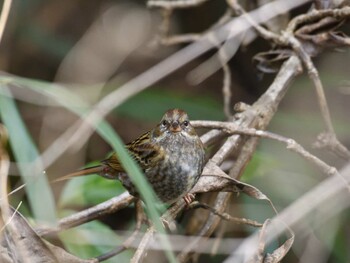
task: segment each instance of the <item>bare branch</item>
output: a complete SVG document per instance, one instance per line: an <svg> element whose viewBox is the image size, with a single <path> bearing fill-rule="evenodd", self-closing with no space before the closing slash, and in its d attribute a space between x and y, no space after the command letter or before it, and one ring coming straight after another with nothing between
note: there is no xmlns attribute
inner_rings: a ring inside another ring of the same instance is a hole
<svg viewBox="0 0 350 263"><path fill-rule="evenodd" d="M135 263L142 262L143 257L144 257L146 252L146 248L148 244L152 238L155 232L155 228L153 226L149 228L143 237L139 245L139 246L130 262L131 263Z"/></svg>
<svg viewBox="0 0 350 263"><path fill-rule="evenodd" d="M306 51L301 44L293 35L297 25L303 22L309 22L314 20L312 19L319 19L323 17L323 15L328 14L328 16L326 17L345 18L350 16L350 10L347 6L341 9L332 9L332 15L328 12L323 10L312 12L294 19L289 24L286 33L280 36L267 30L254 21L244 10L238 3L236 0L227 0L228 4L239 14L243 14L244 16L253 27L261 36L267 40L270 40L279 45L285 46L290 45L302 61L306 68L315 88L322 116L326 125L329 141L330 148L337 149L333 151L341 156L346 156L347 159L350 159L350 151L343 145L339 141L336 136L331 119L329 110L324 91L324 89L317 70L314 65L309 54Z"/></svg>
<svg viewBox="0 0 350 263"><path fill-rule="evenodd" d="M343 183L339 181L341 177L329 177L329 178L320 183L295 201L285 209L272 219L271 223L266 231L270 233L265 243L269 243L280 235L290 227L298 228L298 225L303 225L302 222L309 216L320 209L325 209L322 215L324 216L313 217L313 224L325 222L329 219L348 208L350 204L349 199L349 194ZM238 249L233 252L224 262L237 262L237 260L248 259L256 250L258 242L257 232L249 237L240 245ZM340 171L340 172L347 182L350 183L350 166L349 164ZM299 228L299 231L312 231L304 228ZM280 222L284 222L285 224L280 225ZM323 205L327 202L327 206Z"/></svg>
<svg viewBox="0 0 350 263"><path fill-rule="evenodd" d="M3 3L2 10L0 16L0 42L1 42L4 32L10 11L11 6L12 2L12 0L4 0Z"/></svg>
<svg viewBox="0 0 350 263"><path fill-rule="evenodd" d="M218 55L223 71L223 85L222 89L224 104L224 112L227 118L231 117L232 114L230 104L231 106L231 99L232 95L231 88L231 72L230 68L227 64L229 58L225 51L225 49L219 47L218 51Z"/></svg>
<svg viewBox="0 0 350 263"><path fill-rule="evenodd" d="M291 57L287 62L286 61L277 75L274 81L267 91L260 98L253 106L249 107L246 111L242 112L239 118L235 119L234 123L243 128L253 127L264 128L266 127L273 116L290 83L301 71L299 58ZM214 215L210 215L206 223L202 226L201 230L197 233L198 239L190 243L187 248L178 255L178 259L180 262L184 262L190 257L191 253L196 245L198 240L202 237L207 237L211 235L220 222L220 217ZM231 135L211 160L219 166L229 153L240 143L243 138L238 135ZM226 207L231 196L231 193L226 193L220 192L216 198L214 208L221 212L225 211ZM242 162L236 169L241 174L245 166L246 162ZM249 160L254 151L253 150L245 156ZM214 133L225 133L222 131L218 131Z"/></svg>
<svg viewBox="0 0 350 263"><path fill-rule="evenodd" d="M236 126L232 123L213 121L192 121L191 124L195 127L204 127L208 128L221 129L225 131L230 134L238 134L247 135L264 138L272 139L285 144L287 149L289 149L295 152L300 155L320 170L320 171L329 176L340 176L340 175L335 167L330 166L320 159L314 155L307 151L299 144L294 140L280 135L265 131L253 129L254 128L243 129L238 126ZM344 182L347 186L350 192L350 186L345 179L341 177Z"/></svg>
<svg viewBox="0 0 350 263"><path fill-rule="evenodd" d="M148 7L155 7L167 9L174 9L187 8L201 5L202 4L209 0L179 0L171 1L153 0L149 0L147 3Z"/></svg>
<svg viewBox="0 0 350 263"><path fill-rule="evenodd" d="M131 245L137 237L140 231L142 224L144 220L144 215L141 200L139 200L139 199L135 201L136 215L136 224L135 229L129 238L126 239L121 246L119 246L113 250L109 252L98 257L97 258L98 262L101 262L117 255L130 247Z"/></svg>
<svg viewBox="0 0 350 263"><path fill-rule="evenodd" d="M192 60L214 47L209 42L207 38L203 38L196 42L179 51L123 85L116 90L109 94L99 101L94 107L85 117L84 121L78 121L74 124L49 147L44 152L41 156L42 161L45 168L51 164L70 147L74 146L77 142L82 143L91 135L94 124L99 122L103 118L113 109L132 96L140 92ZM264 22L271 18L298 6L309 0L298 0L287 2L280 0L265 5L253 11L252 16L257 18L259 22ZM250 25L243 23L243 19L235 19L220 27L214 31L218 33L220 41L227 39L227 32L229 32L229 39L233 38L250 28ZM274 12L265 12L270 9ZM231 28L235 28L232 32Z"/></svg>
<svg viewBox="0 0 350 263"><path fill-rule="evenodd" d="M306 14L300 15L292 19L288 25L286 32L287 35L292 35L293 33L297 28L300 24L313 22L326 17L333 17L337 19L344 19L349 17L350 15L350 7L346 6L338 9L317 10L313 10L310 12Z"/></svg>
<svg viewBox="0 0 350 263"><path fill-rule="evenodd" d="M260 227L264 224L262 224L256 221L244 218L241 218L233 217L227 213L223 213L218 211L206 204L195 201L196 202L191 203L189 207L192 209L202 208L208 210L214 214L217 215L223 219L229 221L239 224L244 224L256 227Z"/></svg>
<svg viewBox="0 0 350 263"><path fill-rule="evenodd" d="M182 44L194 42L200 40L200 39L202 36L201 34L189 33L191 34L186 34L167 36L169 37L163 37L160 39L160 43L163 45L169 46L172 45Z"/></svg>
<svg viewBox="0 0 350 263"><path fill-rule="evenodd" d="M71 130L57 140L44 157L49 156L45 165L52 162L78 139L83 135L83 140L87 138L91 131L90 126L94 125L113 108L132 96L180 67L189 61L210 49L218 47L217 57L224 72L224 76L222 89L224 97L224 111L228 118L228 122L192 121L193 126L204 127L214 129L201 136L204 143L208 145L220 139L226 139L207 164L204 170L209 170L214 167L221 171L209 175L204 173L198 183L191 191L195 193L213 191L220 191L214 203L213 207L196 202L192 204L190 208L203 208L211 211L208 219L197 233L195 238L178 254L178 261L183 262L189 259L192 253L196 253L196 246L212 234L220 223L222 219L261 227L260 223L247 219L238 219L231 216L225 211L233 192L241 192L244 187L247 193L249 187L235 179L240 177L253 154L260 138L272 139L285 144L287 148L297 153L328 175L336 175L342 179L340 188L345 183L350 190L348 179L331 166L306 150L299 144L290 138L264 131L273 117L291 82L301 71L301 63L304 64L315 87L322 115L326 125L326 134L318 140L319 147L326 147L344 158L350 159L350 151L337 140L332 123L321 80L308 52L299 40L296 32L299 26L314 21L317 25L304 28L298 33L308 33L321 26L326 25L332 20L349 18L350 14L350 9L346 7L332 10L318 10L292 20L284 34L280 35L271 32L259 25L261 19L257 20L245 12L236 0L226 0L230 8L214 27L209 30L207 34L187 34L175 36L169 36L170 20L173 9L199 5L208 0L172 1L154 1L148 1L149 6L162 8L163 20L160 43L168 45L198 41L124 85L117 91L112 93L101 100L82 122L78 122L72 126ZM254 28L261 36L275 44L288 48L290 57L283 65L273 83L259 100L251 106L240 104L240 112L231 117L231 97L231 73L227 63L231 57L225 48L231 37L243 34L243 31L251 27ZM135 198L126 193L99 205L62 219L55 228L40 227L36 231L42 236L76 226L114 212L129 205ZM137 224L135 230L121 246L97 258L100 261L107 259L130 247L140 235L140 230L142 223L141 213L137 212ZM155 239L155 229L152 225L144 235L131 262L142 262L151 241ZM162 217L163 224L169 225L185 207L185 202L181 199L167 210ZM279 248L274 251L269 260L276 262L283 258L293 241L289 239ZM235 165L230 170L229 176L221 170L219 166L228 159L232 152L236 153ZM268 238L264 236L270 233L270 227L267 223L261 234L258 256L261 260ZM228 22L233 12L241 16L236 21L243 22L248 20L249 26L244 25L238 30L233 26L241 23ZM7 199L2 196L6 190L2 189L1 204L2 212L4 202L8 206ZM56 153L54 148L67 139L66 144ZM3 189L7 184L7 179L5 174L5 179L1 176ZM6 163L0 166L0 175L4 174L1 168L6 167ZM211 33L217 33L213 42ZM323 18L334 18L329 20L317 21ZM258 193L264 198L270 200L262 193ZM307 214L304 210L300 218ZM220 27L224 23L228 23L224 27ZM315 2L321 5L321 0ZM136 209L140 209L139 202ZM253 186L249 189L254 192Z"/></svg>
<svg viewBox="0 0 350 263"><path fill-rule="evenodd" d="M9 204L8 195L7 193L8 183L9 157L6 151L5 146L7 144L7 140L8 136L7 131L4 126L0 124L0 139L1 137L0 146L0 186L1 184L0 193L1 198L0 202L1 214L1 219L0 223L2 223L1 230L5 227L5 231L11 236L11 242L16 249L16 257L22 262L27 263L31 262L33 258L30 256L30 252L26 249L29 248L22 242L22 236L19 228L15 226L15 224Z"/></svg>
<svg viewBox="0 0 350 263"><path fill-rule="evenodd" d="M72 215L64 218L59 221L57 226L53 228L49 227L41 227L36 229L36 232L41 236L51 234L67 229L74 227L101 217L105 215L113 213L130 205L136 198L132 196L127 192L122 194L109 200L95 206L79 212Z"/></svg>

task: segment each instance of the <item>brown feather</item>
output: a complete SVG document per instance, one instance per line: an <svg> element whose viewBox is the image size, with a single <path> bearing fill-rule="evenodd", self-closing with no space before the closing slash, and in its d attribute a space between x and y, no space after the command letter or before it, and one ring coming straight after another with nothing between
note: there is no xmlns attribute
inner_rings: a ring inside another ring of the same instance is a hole
<svg viewBox="0 0 350 263"><path fill-rule="evenodd" d="M162 157L164 153L159 146L151 143L150 140L151 132L145 133L135 140L129 143L125 146L131 156L138 164L142 169L146 169L147 167L152 166L152 163L159 161ZM125 171L120 162L116 153L113 153L110 157L101 162L109 166L118 172L125 172Z"/></svg>
<svg viewBox="0 0 350 263"><path fill-rule="evenodd" d="M74 177L89 175L94 174L99 174L102 172L103 168L102 164L97 166L91 167L80 170L79 171L68 174L62 177L60 177L52 181L53 182L58 182L70 179Z"/></svg>
<svg viewBox="0 0 350 263"><path fill-rule="evenodd" d="M145 133L135 140L125 145L126 150L143 171L146 178L152 186L156 194L160 200L167 203L171 203L183 197L188 204L191 200L187 194L198 180L202 171L204 164L205 154L203 144L189 121L187 113L179 109L173 109L167 111L156 127L149 132ZM74 177L92 174L96 174L108 179L116 179L120 180L126 189L133 195L138 196L138 190L133 184L121 163L117 154L113 153L110 157L102 161L100 165L88 168L72 173L55 180L58 181L66 180Z"/></svg>

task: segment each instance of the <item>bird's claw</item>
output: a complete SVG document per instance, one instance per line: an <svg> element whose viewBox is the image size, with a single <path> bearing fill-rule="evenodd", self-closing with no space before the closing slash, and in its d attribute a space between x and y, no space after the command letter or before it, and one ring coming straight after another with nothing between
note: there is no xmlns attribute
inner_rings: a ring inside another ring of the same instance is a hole
<svg viewBox="0 0 350 263"><path fill-rule="evenodd" d="M195 197L195 195L191 193L187 193L183 198L185 202L187 207L189 207L190 204L194 201Z"/></svg>

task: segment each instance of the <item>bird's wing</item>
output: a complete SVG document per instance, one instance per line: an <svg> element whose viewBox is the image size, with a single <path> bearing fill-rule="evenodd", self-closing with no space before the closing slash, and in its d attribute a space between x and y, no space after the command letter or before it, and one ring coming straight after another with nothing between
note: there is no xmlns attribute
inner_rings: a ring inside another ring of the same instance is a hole
<svg viewBox="0 0 350 263"><path fill-rule="evenodd" d="M131 156L138 164L144 171L146 168L154 166L158 161L164 157L164 150L159 146L155 144L150 141L150 131L141 136L137 139L127 144L126 147L128 151ZM117 171L121 172L125 172L125 171L120 162L116 153L114 153L106 160L102 162L105 163Z"/></svg>

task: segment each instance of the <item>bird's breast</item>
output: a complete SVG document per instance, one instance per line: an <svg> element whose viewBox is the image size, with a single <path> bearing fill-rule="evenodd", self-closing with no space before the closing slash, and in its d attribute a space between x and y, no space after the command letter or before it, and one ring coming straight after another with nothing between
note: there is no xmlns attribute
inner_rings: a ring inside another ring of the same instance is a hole
<svg viewBox="0 0 350 263"><path fill-rule="evenodd" d="M162 156L161 160L148 168L144 171L147 178L159 198L164 202L171 202L180 198L190 191L194 185L198 180L201 173L204 161L204 152L202 144L198 143L199 137L193 139L183 136L179 133L172 136L168 136L157 144L161 147Z"/></svg>

